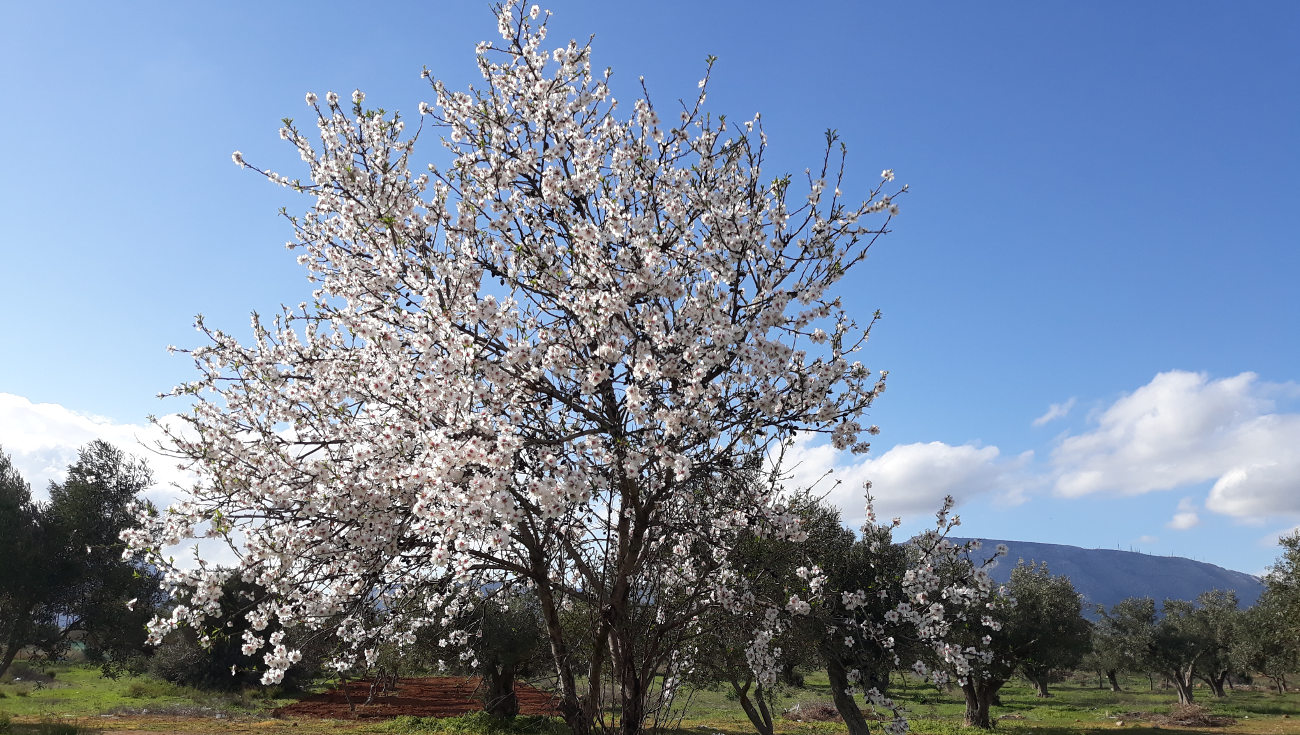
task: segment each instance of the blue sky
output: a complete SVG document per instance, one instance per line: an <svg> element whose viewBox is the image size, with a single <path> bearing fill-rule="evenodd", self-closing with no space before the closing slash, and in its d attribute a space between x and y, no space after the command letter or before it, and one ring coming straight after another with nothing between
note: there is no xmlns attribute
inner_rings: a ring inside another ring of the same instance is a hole
<svg viewBox="0 0 1300 735"><path fill-rule="evenodd" d="M855 311L883 310L866 361L891 371L890 386L871 416L883 429L867 462L804 446L805 468L835 466L848 487L873 478L885 509L923 517L945 491L958 495L965 534L1182 555L1257 573L1276 557L1275 535L1300 524L1300 238L1288 216L1300 194L1299 4L1291 3L663 3L551 2L553 42L595 34L595 63L614 67L617 94L630 102L641 74L661 108L693 93L708 54L718 55L708 107L741 120L761 111L771 144L772 175L813 165L828 127L849 144L851 175L846 191L866 190L885 167L911 186L896 224L846 290ZM229 162L235 148L257 165L296 172L297 156L276 136L280 118L304 115L303 93L365 89L368 104L410 112L431 96L418 74L425 65L456 89L475 81L472 46L496 31L485 3L391 3L372 11L347 4L9 3L0 22L5 177L0 177L0 274L0 444L38 486L57 474L78 444L99 435L126 444L148 435L143 417L183 410L153 395L191 377L191 365L164 347L198 344L191 318L201 311L214 326L246 331L248 313L302 300L309 288L283 243L292 235L276 211L308 206ZM852 491L834 490L849 517L861 514Z"/></svg>

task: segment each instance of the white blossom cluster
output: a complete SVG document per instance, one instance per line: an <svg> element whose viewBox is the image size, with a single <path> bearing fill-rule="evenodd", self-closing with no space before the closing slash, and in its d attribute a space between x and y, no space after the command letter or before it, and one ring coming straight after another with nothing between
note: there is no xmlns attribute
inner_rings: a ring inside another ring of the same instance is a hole
<svg viewBox="0 0 1300 735"><path fill-rule="evenodd" d="M886 380L857 359L871 329L848 316L832 289L864 256L898 208L888 169L862 204L845 201L835 155L809 173L802 196L790 178L763 175L766 138L757 117L736 127L701 111L708 83L669 125L648 98L636 99L625 119L583 44L544 50L545 18L509 2L500 13L501 42L481 43L477 52L483 85L457 92L430 76L433 101L420 106L419 125L364 107L365 93L307 95L314 134L287 121L281 133L307 166L300 179L258 169L236 152L234 161L310 198L307 214L291 218L299 261L318 288L312 301L265 320L254 314L249 343L197 320L209 343L189 351L200 377L173 390L194 400L185 431L170 433L171 449L202 479L188 498L125 535L131 551L159 563L187 601L149 629L155 640L180 623L201 627L227 578L236 575L268 592L251 612L245 652L264 651L267 683L277 681L299 655L261 632L267 623L336 625L348 648L337 663L342 668L373 662L376 641L401 643L491 583L523 579L550 610L579 600L620 609L640 580L653 579L661 594L724 606L744 595L726 572L728 546L745 531L799 540L801 529L773 483L734 482L738 467L796 432L826 433L838 448L867 451L861 419ZM226 539L240 556L236 569L180 569L161 556L162 547L202 536ZM452 158L449 166L419 165L413 155L425 125L437 131ZM955 594L920 571L912 584L918 594ZM919 603L906 617L933 628L944 620ZM755 641L755 670L766 669L771 652ZM790 612L806 612L809 601L792 597Z"/></svg>

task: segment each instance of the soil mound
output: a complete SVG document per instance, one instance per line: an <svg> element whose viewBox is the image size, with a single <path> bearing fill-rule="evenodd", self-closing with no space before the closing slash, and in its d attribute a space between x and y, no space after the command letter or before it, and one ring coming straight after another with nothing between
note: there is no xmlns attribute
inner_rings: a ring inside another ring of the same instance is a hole
<svg viewBox="0 0 1300 735"><path fill-rule="evenodd" d="M449 717L482 710L482 702L477 699L480 683L479 677L426 677L398 679L395 686L382 693L377 690L371 704L363 704L371 693L369 680L347 682L347 693L338 688L309 697L276 710L276 715L338 719L384 719L402 716L433 717ZM516 684L515 689L521 715L558 716L557 702L551 694L523 684ZM355 704L355 709L349 706L348 698Z"/></svg>
<svg viewBox="0 0 1300 735"><path fill-rule="evenodd" d="M1168 715L1158 715L1151 717L1151 721L1161 725L1188 727L1221 727L1235 724L1236 719L1231 717L1211 714L1207 709L1199 705L1191 704L1179 704L1174 707Z"/></svg>

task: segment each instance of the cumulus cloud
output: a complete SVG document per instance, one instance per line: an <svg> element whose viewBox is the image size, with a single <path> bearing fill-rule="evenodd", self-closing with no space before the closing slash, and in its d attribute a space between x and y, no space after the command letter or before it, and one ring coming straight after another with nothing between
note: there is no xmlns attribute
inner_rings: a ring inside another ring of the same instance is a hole
<svg viewBox="0 0 1300 735"><path fill-rule="evenodd" d="M165 436L160 428L151 424L123 423L49 403L35 403L21 396L0 392L0 450L9 455L21 475L31 485L34 497L40 501L48 498L48 483L62 481L70 464L76 461L79 448L96 439L105 441L132 455L145 459L153 471L154 485L143 494L157 506L164 507L177 501L194 482L193 474L176 466L176 462L151 450ZM217 540L204 540L197 544L204 559L219 564L229 564L235 560L231 550ZM174 547L167 552L176 556L183 567L194 566L187 547ZM174 426L177 417L167 416L160 420Z"/></svg>
<svg viewBox="0 0 1300 735"><path fill-rule="evenodd" d="M882 518L900 516L909 519L928 516L938 509L946 495L953 495L959 504L981 495L993 495L1005 503L1019 503L1026 481L1023 470L1033 456L1030 452L1006 460L996 446L954 445L937 442L896 445L877 458L855 456L805 436L798 439L786 453L783 466L790 475L786 485L790 489L808 487L819 481L815 488L842 510L845 523L859 525L865 518L863 484L870 480L877 515Z"/></svg>
<svg viewBox="0 0 1300 735"><path fill-rule="evenodd" d="M1071 497L1103 492L1133 495L1213 481L1215 486L1205 504L1209 510L1252 520L1272 514L1300 514L1300 455L1300 414L1278 411L1277 400L1300 396L1300 385L1262 382L1253 372L1211 381L1204 373L1174 371L1157 374L1150 383L1119 399L1097 416L1093 430L1063 439L1052 453L1056 493Z"/></svg>
<svg viewBox="0 0 1300 735"><path fill-rule="evenodd" d="M114 422L110 419L72 410L58 404L33 402L21 396L0 392L0 449L11 456L15 466L32 487L34 495L44 498L49 483L62 481L68 466L76 460L78 449L94 439L103 440L132 455L143 457L154 471L155 487L149 492L151 499L168 501L176 495L168 487L174 482L188 484L192 477L175 467L175 462L150 451L164 435L158 427L145 423L135 424ZM175 420L165 416L164 421Z"/></svg>
<svg viewBox="0 0 1300 735"><path fill-rule="evenodd" d="M1200 519L1194 502L1189 498L1184 498L1179 501L1177 511L1168 523L1166 524L1169 528L1177 530L1185 530L1193 528L1200 524Z"/></svg>
<svg viewBox="0 0 1300 735"><path fill-rule="evenodd" d="M1041 426L1060 418L1064 418L1072 409L1076 402L1076 398L1072 397L1064 402L1051 404L1046 412L1037 418L1032 423L1033 426Z"/></svg>
<svg viewBox="0 0 1300 735"><path fill-rule="evenodd" d="M1260 519L1276 514L1300 514L1300 427L1291 427L1292 445L1287 454L1277 455L1271 460L1240 465L1227 470L1214 484L1206 501L1206 507L1218 513L1245 518Z"/></svg>

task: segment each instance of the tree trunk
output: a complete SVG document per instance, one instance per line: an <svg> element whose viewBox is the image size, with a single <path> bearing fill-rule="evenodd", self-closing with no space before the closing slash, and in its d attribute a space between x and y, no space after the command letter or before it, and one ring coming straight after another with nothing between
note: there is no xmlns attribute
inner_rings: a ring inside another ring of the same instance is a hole
<svg viewBox="0 0 1300 735"><path fill-rule="evenodd" d="M621 710L620 719L620 729L624 735L637 735L641 732L646 713L645 709L647 693L640 677L633 672L619 677Z"/></svg>
<svg viewBox="0 0 1300 735"><path fill-rule="evenodd" d="M1194 680L1190 666L1187 671L1178 671L1172 672L1171 680L1177 690L1179 704L1192 705L1194 697L1193 692Z"/></svg>
<svg viewBox="0 0 1300 735"><path fill-rule="evenodd" d="M1048 690L1048 686L1050 673L1049 669L1036 667L1024 671L1025 676L1035 687L1037 697L1044 698L1052 696Z"/></svg>
<svg viewBox="0 0 1300 735"><path fill-rule="evenodd" d="M1117 672L1114 670L1109 670L1104 673L1106 673L1106 677L1110 685L1112 692L1118 692L1122 691L1117 681Z"/></svg>
<svg viewBox="0 0 1300 735"><path fill-rule="evenodd" d="M31 638L31 622L38 605L25 601L14 605L7 611L13 615L6 642L3 657L0 661L0 677L5 674L20 650L25 647L25 639Z"/></svg>
<svg viewBox="0 0 1300 735"><path fill-rule="evenodd" d="M869 735L869 728L855 698L848 693L850 686L847 669L837 655L830 651L823 650L823 657L835 706L844 721L850 735Z"/></svg>
<svg viewBox="0 0 1300 735"><path fill-rule="evenodd" d="M515 672L514 667L510 665L502 665L498 667L492 664L488 669L485 683L487 687L484 697L484 710L490 714L500 717L512 718L518 714L519 710L518 698L514 690Z"/></svg>
<svg viewBox="0 0 1300 735"><path fill-rule="evenodd" d="M743 685L737 679L732 679L731 683L743 709L758 735L774 735L774 724L770 711L765 703L764 693L760 684L755 691L757 705L749 698L748 693L753 679L746 680Z"/></svg>
<svg viewBox="0 0 1300 735"><path fill-rule="evenodd" d="M557 709L573 735L590 735L594 718L593 697L579 698L568 649L554 597L547 581L543 580L537 587L538 597L558 678L560 699ZM599 685L598 681L589 681L589 693L596 692ZM598 642L595 649L603 649L603 643Z"/></svg>
<svg viewBox="0 0 1300 735"><path fill-rule="evenodd" d="M784 685L802 689L805 685L804 676L797 670L793 662L788 661L782 665L780 676L780 680Z"/></svg>
<svg viewBox="0 0 1300 735"><path fill-rule="evenodd" d="M961 686L966 702L964 721L965 726L989 730L993 728L993 722L990 715L990 706L1002 683L991 680L977 680L971 677Z"/></svg>
<svg viewBox="0 0 1300 735"><path fill-rule="evenodd" d="M1225 689L1225 682L1227 678L1226 672L1211 677L1208 681L1214 697L1219 698L1223 698L1227 696Z"/></svg>
<svg viewBox="0 0 1300 735"><path fill-rule="evenodd" d="M0 662L0 677L2 677L11 665L21 647L16 642L11 640L6 647L3 659Z"/></svg>

